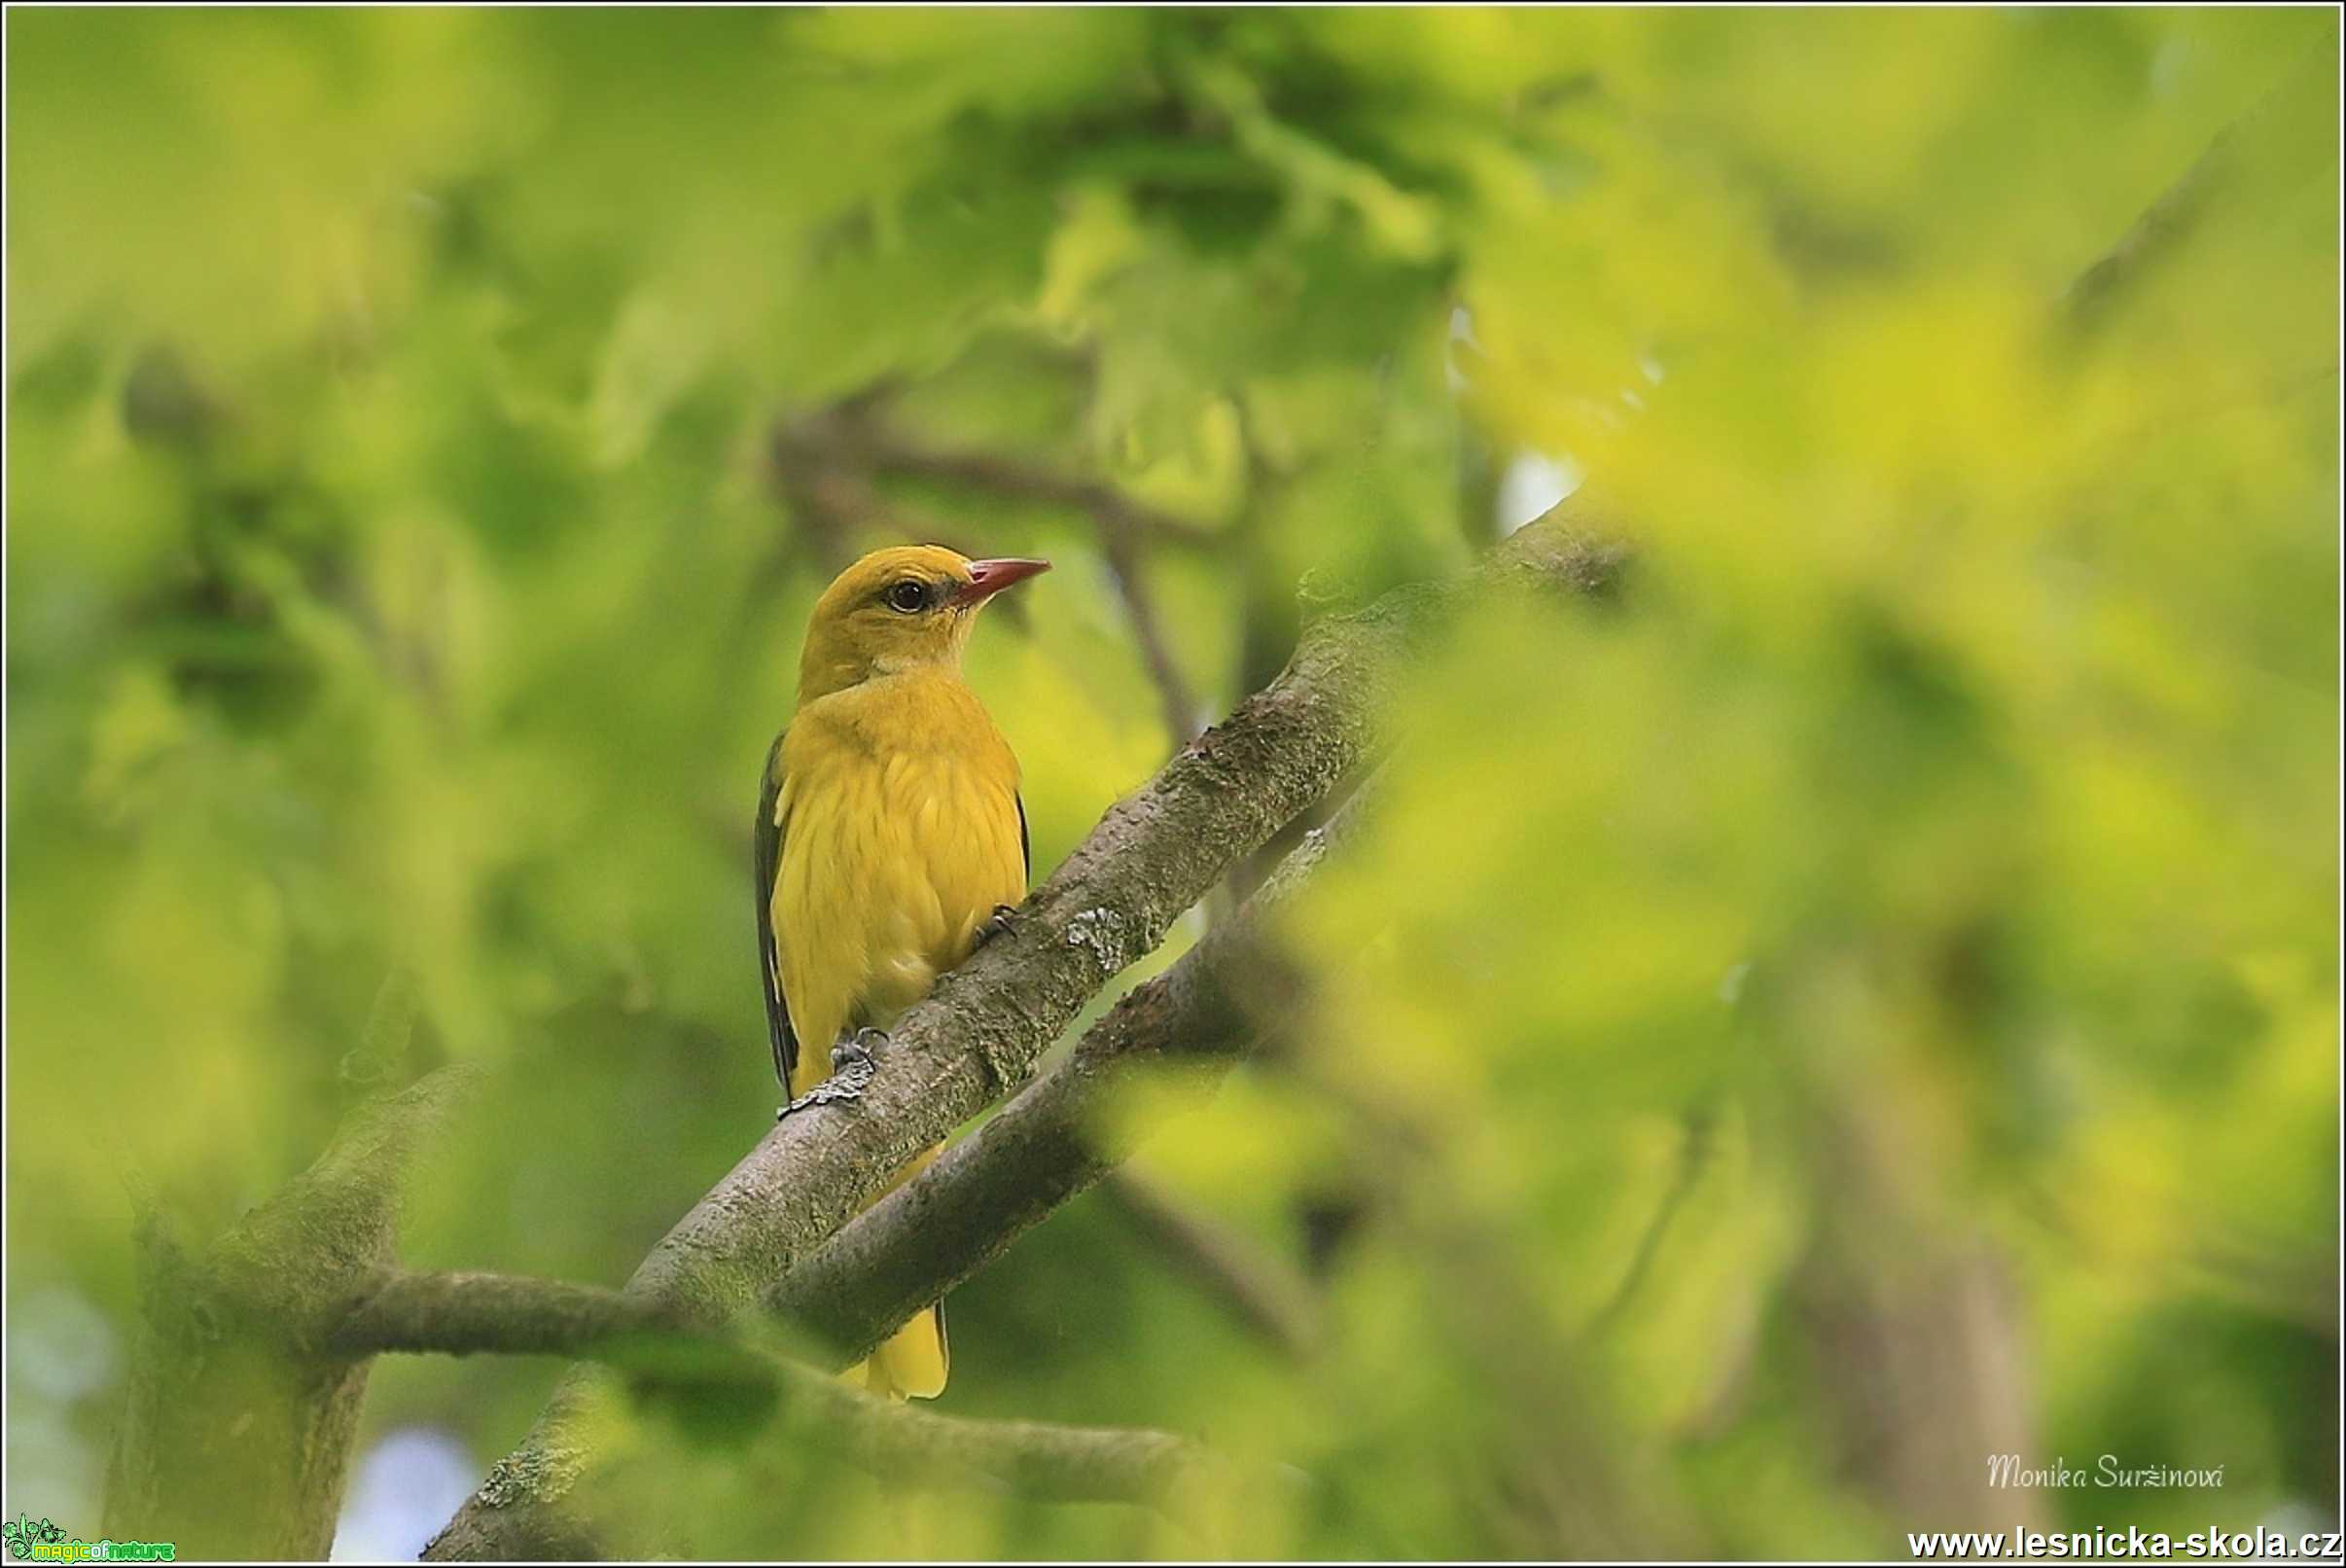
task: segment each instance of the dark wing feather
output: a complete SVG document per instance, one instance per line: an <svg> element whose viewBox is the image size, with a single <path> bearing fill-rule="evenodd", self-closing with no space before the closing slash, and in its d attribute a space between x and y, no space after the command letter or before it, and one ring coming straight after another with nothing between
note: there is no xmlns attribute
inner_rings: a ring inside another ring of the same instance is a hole
<svg viewBox="0 0 2346 1568"><path fill-rule="evenodd" d="M781 787L782 735L777 735L765 759L753 839L756 887L756 919L765 1007L775 1069L785 1093L789 1093L798 1053L798 1041L792 1028L781 979L779 952L772 921L771 901L780 861L782 830L774 819Z"/></svg>
<svg viewBox="0 0 2346 1568"><path fill-rule="evenodd" d="M1019 822L1021 842L1022 870L1026 877L1031 881L1031 851L1026 814L1024 810L1022 796L1014 792L1013 799Z"/></svg>

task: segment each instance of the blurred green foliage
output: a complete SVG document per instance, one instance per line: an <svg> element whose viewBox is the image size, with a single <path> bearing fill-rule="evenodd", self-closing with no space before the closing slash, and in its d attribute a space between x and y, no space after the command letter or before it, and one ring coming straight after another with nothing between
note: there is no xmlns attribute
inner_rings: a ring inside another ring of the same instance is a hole
<svg viewBox="0 0 2346 1568"><path fill-rule="evenodd" d="M907 1503L778 1435L730 1452L627 1413L605 1501L662 1551L1444 1555L1617 1550L1870 1553L1923 1523L2248 1525L2290 1504L2334 1511L2337 1101L2337 24L2327 11L1387 12L11 12L8 36L8 1261L12 1460L27 1507L89 1508L109 1422L132 1300L123 1170L142 1170L198 1235L269 1193L318 1149L385 973L417 977L424 1057L496 1063L498 1088L426 1171L409 1224L409 1260L616 1282L772 1115L749 924L745 820L813 592L855 550L909 534L1062 563L977 641L971 673L1023 759L1040 874L1169 742L1097 519L1033 476L1105 482L1157 517L1139 564L1177 665L1215 713L1277 669L1303 610L1456 566L1490 540L1500 477L1533 451L1591 473L1641 550L1631 591L1597 614L1480 607L1414 673L1377 819L1293 922L1322 982L1293 1058L1249 1073L1151 1149L1156 1177L1315 1281L1326 1343L1302 1365L1268 1348L1096 1196L1078 1201L955 1299L954 1412L1171 1426L1309 1474L1281 1503L1191 1521L957 1493ZM484 1359L378 1368L368 1427L445 1426L486 1466L543 1403L551 1366ZM2221 1491L1984 1492L1989 1443L2045 1459L2227 1467ZM889 451L984 455L978 481Z"/></svg>

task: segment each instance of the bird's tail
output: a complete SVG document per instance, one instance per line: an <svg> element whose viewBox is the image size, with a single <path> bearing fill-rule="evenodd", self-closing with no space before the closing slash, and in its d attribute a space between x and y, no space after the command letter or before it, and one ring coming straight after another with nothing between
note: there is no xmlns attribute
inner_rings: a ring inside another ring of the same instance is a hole
<svg viewBox="0 0 2346 1568"><path fill-rule="evenodd" d="M949 1369L949 1345L941 1302L916 1314L864 1360L841 1374L848 1384L873 1394L894 1399L934 1399L943 1392ZM921 1154L899 1172L881 1196L927 1166L940 1151L932 1149Z"/></svg>
<svg viewBox="0 0 2346 1568"><path fill-rule="evenodd" d="M936 1398L943 1391L949 1368L949 1351L942 1305L929 1307L913 1317L857 1366L841 1375L851 1384L873 1394L894 1399Z"/></svg>

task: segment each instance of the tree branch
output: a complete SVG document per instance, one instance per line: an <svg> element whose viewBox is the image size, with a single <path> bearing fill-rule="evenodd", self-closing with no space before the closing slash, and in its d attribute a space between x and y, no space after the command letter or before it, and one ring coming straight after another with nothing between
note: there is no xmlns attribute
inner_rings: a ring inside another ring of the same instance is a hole
<svg viewBox="0 0 2346 1568"><path fill-rule="evenodd" d="M1172 747L1185 746L1199 731L1199 710L1161 625L1141 550L1128 534L1111 528L1103 543L1111 572L1146 668L1156 689Z"/></svg>
<svg viewBox="0 0 2346 1568"><path fill-rule="evenodd" d="M469 1063L440 1068L396 1093L377 1093L359 1102L345 1116L325 1153L306 1170L248 1215L215 1245L224 1265L259 1291L274 1312L283 1315L288 1290L302 1290L282 1277L281 1262L290 1256L304 1259L313 1290L327 1296L389 1258L394 1243L407 1174L420 1144L437 1132L480 1081L480 1070Z"/></svg>
<svg viewBox="0 0 2346 1568"><path fill-rule="evenodd" d="M2134 282L2185 237L2195 225L2212 186L2220 179L2239 125L2235 124L2218 134L2191 164L2148 206L2117 241L2081 271L2063 292L2058 303L2061 317L2074 330L2083 334L2095 329Z"/></svg>
<svg viewBox="0 0 2346 1568"><path fill-rule="evenodd" d="M1056 1502L1119 1502L1161 1509L1178 1519L1190 1512L1181 1501L1241 1472L1203 1444L1166 1432L1140 1428L1085 1427L1027 1421L983 1421L949 1417L853 1392L835 1378L791 1369L791 1391L812 1419L841 1439L841 1451L862 1467L895 1481L910 1476L919 1484L951 1483L956 1478L983 1477L1021 1494Z"/></svg>
<svg viewBox="0 0 2346 1568"><path fill-rule="evenodd" d="M392 1260L404 1178L416 1149L468 1088L473 1071L449 1067L395 1094L373 1094L352 1109L313 1164L199 1253L179 1247L151 1194L132 1193L139 1215L141 1322L132 1339L126 1395L108 1466L103 1524L110 1535L168 1536L194 1556L322 1557L330 1546L367 1375L366 1365L310 1353L301 1330ZM370 1042L386 1061L405 1053L409 1016L396 1006L379 1012Z"/></svg>
<svg viewBox="0 0 2346 1568"><path fill-rule="evenodd" d="M1216 531L1137 500L1110 483L1061 474L1042 466L985 451L954 451L924 447L868 420L860 434L859 456L873 470L978 490L1007 499L1081 512L1094 517L1104 532L1139 542L1209 549L1216 543Z"/></svg>
<svg viewBox="0 0 2346 1568"><path fill-rule="evenodd" d="M2254 171L2256 155L2249 145L2269 131L2293 93L2328 85L2327 65L2309 65L2271 87L2250 108L2217 133L2190 165L2170 183L2114 244L2091 263L2063 291L2056 303L2059 318L2079 337L2091 335L2160 262L2186 242L2241 173ZM2334 111L2321 115L2326 123Z"/></svg>
<svg viewBox="0 0 2346 1568"><path fill-rule="evenodd" d="M1707 1097L1688 1108L1682 1118L1680 1145L1669 1184L1642 1232L1631 1259L1612 1292L1591 1318L1587 1333L1592 1337L1610 1334L1636 1301L1673 1225L1709 1166L1717 1140L1718 1110Z"/></svg>
<svg viewBox="0 0 2346 1568"><path fill-rule="evenodd" d="M1319 1342L1321 1307L1311 1285L1298 1270L1231 1229L1198 1213L1128 1163L1108 1172L1101 1189L1141 1230L1207 1290L1229 1306L1239 1320L1287 1356L1299 1360L1309 1357Z"/></svg>
<svg viewBox="0 0 2346 1568"><path fill-rule="evenodd" d="M825 1431L836 1450L874 1473L930 1485L963 1483L975 1476L1044 1499L1164 1504L1192 1479L1232 1473L1229 1463L1190 1440L1160 1431L955 1419L916 1410L851 1390L838 1380L729 1336L680 1326L670 1314L619 1291L570 1282L480 1272L427 1273L388 1269L349 1300L323 1337L332 1353L355 1359L385 1352L560 1354L601 1361L656 1387L721 1386L752 1398L751 1414L762 1419L778 1407Z"/></svg>
<svg viewBox="0 0 2346 1568"><path fill-rule="evenodd" d="M479 1271L421 1272L393 1268L368 1281L320 1325L319 1339L327 1353L349 1358L391 1352L558 1354L598 1359L598 1348L636 1336L686 1336L694 1332L658 1306L605 1288L565 1281Z"/></svg>
<svg viewBox="0 0 2346 1568"><path fill-rule="evenodd" d="M834 1347L840 1365L850 1364L920 1309L978 1272L1059 1205L1101 1180L1124 1158L1146 1129L1130 1117L1110 1115L1138 1079L1180 1090L1161 1101L1164 1109L1202 1101L1274 1020L1297 1017L1302 975L1281 959L1263 930L1267 918L1363 816L1359 793L1330 828L1309 836L1236 916L1214 930L1166 971L1136 987L1084 1034L1065 1059L1013 1098L1002 1112L944 1152L931 1167L861 1214L776 1282L766 1305ZM1295 1333L1294 1313L1282 1315L1281 1333Z"/></svg>

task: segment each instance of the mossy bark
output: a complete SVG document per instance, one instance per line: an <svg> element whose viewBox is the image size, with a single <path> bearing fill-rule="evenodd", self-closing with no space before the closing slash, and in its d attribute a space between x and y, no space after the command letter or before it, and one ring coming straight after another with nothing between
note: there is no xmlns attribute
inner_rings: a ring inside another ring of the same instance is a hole
<svg viewBox="0 0 2346 1568"><path fill-rule="evenodd" d="M369 1364L289 1350L282 1323L252 1308L248 1282L226 1280L215 1265L178 1261L161 1268L148 1266L143 1323L133 1342L128 1396L108 1473L104 1527L109 1538L174 1542L182 1558L324 1558L331 1548Z"/></svg>
<svg viewBox="0 0 2346 1568"><path fill-rule="evenodd" d="M353 1111L317 1163L196 1256L182 1249L153 1199L143 1199L138 1234L143 1320L132 1341L126 1399L109 1462L103 1526L113 1539L172 1541L183 1558L324 1558L332 1545L367 1377L368 1360L336 1351L326 1336L360 1284L393 1262L402 1179L410 1151L462 1089L467 1074L444 1071L399 1094L373 1096Z"/></svg>

